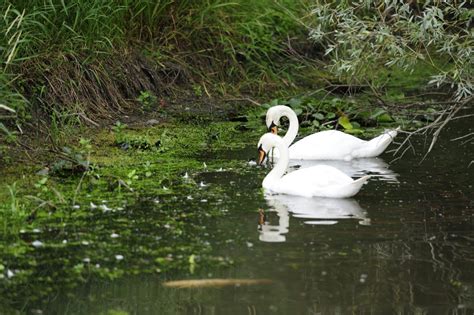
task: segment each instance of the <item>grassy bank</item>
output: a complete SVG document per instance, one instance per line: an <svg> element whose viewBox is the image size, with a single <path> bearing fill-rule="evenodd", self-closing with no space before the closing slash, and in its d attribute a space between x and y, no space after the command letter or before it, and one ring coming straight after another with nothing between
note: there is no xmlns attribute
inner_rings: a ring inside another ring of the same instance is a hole
<svg viewBox="0 0 474 315"><path fill-rule="evenodd" d="M127 1L96 1L76 0L65 2L24 1L5 1L0 7L2 13L0 45L4 47L0 54L0 78L2 82L0 94L6 106L16 111L17 118L22 119L39 111L50 115L55 111L66 111L82 120L96 118L98 113L103 117L110 117L115 112L124 112L140 105L136 100L142 91L161 97L167 97L174 94L173 89L179 86L193 92L197 96L261 90L270 83L279 84L292 82L296 73L290 55L288 40L306 39L306 30L296 19L305 12L304 1L276 1L264 0L252 2L242 1Z"/></svg>

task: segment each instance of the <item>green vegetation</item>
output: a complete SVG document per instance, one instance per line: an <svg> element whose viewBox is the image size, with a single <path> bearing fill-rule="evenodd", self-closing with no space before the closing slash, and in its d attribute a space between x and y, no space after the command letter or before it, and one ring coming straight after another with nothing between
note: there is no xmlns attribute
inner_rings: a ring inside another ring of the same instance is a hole
<svg viewBox="0 0 474 315"><path fill-rule="evenodd" d="M459 99L469 99L472 94L472 28L468 27L472 12L464 3L433 3L425 1L408 4L362 1L348 3L293 1L286 0L232 1L219 0L205 1L111 1L95 0L53 1L7 1L0 3L1 18L0 23L0 153L4 156L29 124L31 117L44 123L43 134L50 134L54 146L60 147L63 134L83 123L99 126L103 121L116 120L120 114L150 113L165 116L177 106L196 107L200 104L219 103L229 99L246 99L250 96L258 99L283 98L317 90L325 103L325 93L337 98L362 92L385 111L391 112L413 95L427 84L449 90ZM420 99L410 98L412 104ZM355 112L361 104L354 104Z"/></svg>
<svg viewBox="0 0 474 315"><path fill-rule="evenodd" d="M229 156L229 152L253 145L265 130L262 119L269 105L287 104L295 110L301 122L301 134L335 128L367 138L381 129L401 125L404 131L412 131L434 121L441 107L423 96L425 84L430 82L443 88L445 83L454 83L456 99L468 100L472 93L471 28L460 28L473 13L468 10L451 11L453 6L423 10L432 13L427 20L409 19L413 11L394 5L385 8L387 15L399 14L392 24L379 22L376 8L383 6L362 1L366 7L352 10L355 3L320 3L313 8L305 0L207 1L96 0L47 1L5 0L0 5L0 203L1 250L0 263L0 303L20 310L20 303L36 303L53 292L71 289L91 278L114 279L125 274L160 273L176 270L193 273L207 266L229 265L233 260L223 257L213 257L202 222L226 214L219 206L221 197L232 200L232 194L218 185L201 184L201 177L216 171L237 169L240 174L255 172L244 160ZM432 23L436 32L424 28L427 33L407 32L423 21ZM262 199L257 184L247 192L257 204ZM107 125L111 128L87 129L85 125ZM245 103L258 103L253 97L264 104L250 108ZM397 37L399 33L416 37ZM217 120L234 120L242 122L221 122ZM27 302L20 294L31 297Z"/></svg>
<svg viewBox="0 0 474 315"><path fill-rule="evenodd" d="M370 83L379 86L387 83L379 79L379 69L400 67L410 74L418 64L431 69L432 75L425 77L426 82L437 86L448 85L455 88L455 99L460 100L471 97L474 91L473 79L474 75L474 65L472 57L472 48L474 44L472 28L473 9L465 2L414 1L409 3L399 2L374 1L336 2L323 0L315 3L312 12L315 24L310 33L310 38L324 47L326 55L331 57L327 68L339 77L351 82Z"/></svg>
<svg viewBox="0 0 474 315"><path fill-rule="evenodd" d="M37 304L51 293L72 288L92 277L110 279L126 274L151 273L159 274L174 270L181 270L192 273L203 268L232 264L230 259L209 255L211 245L203 233L208 234L202 223L210 218L225 215L220 203L227 193L218 185L201 184L201 174L238 167L243 173L252 171L245 161L216 158L202 160L202 153L218 156L219 152L238 149L248 145L261 131L243 136L235 123L216 123L208 125L171 125L149 128L145 130L127 128L124 124L110 132L105 130L90 140L82 138L76 145L70 144L58 159L38 172L37 165L23 165L20 170L25 176L17 177L18 167L4 173L0 194L1 251L0 264L0 304L17 307L25 301L21 296L29 296L29 303ZM149 142L161 141L159 148L150 149L132 146L125 148L117 146L117 137L124 139L136 139L140 135ZM254 198L258 199L261 191L254 187Z"/></svg>
<svg viewBox="0 0 474 315"><path fill-rule="evenodd" d="M293 66L286 46L287 38L306 38L305 28L293 17L302 15L306 8L303 1L277 1L265 0L252 2L244 1L152 1L146 0L132 1L124 0L112 2L99 0L49 1L7 1L0 3L1 18L0 23L0 96L4 109L18 121L23 121L33 111L38 109L49 114L56 110L74 115L84 122L97 117L90 112L105 117L109 116L111 111L122 111L132 105L134 99L146 110L152 110L158 101L156 95L162 95L165 89L174 94L173 87L177 85L195 92L195 96L226 93L250 89L256 91L269 82L283 82L290 79Z"/></svg>

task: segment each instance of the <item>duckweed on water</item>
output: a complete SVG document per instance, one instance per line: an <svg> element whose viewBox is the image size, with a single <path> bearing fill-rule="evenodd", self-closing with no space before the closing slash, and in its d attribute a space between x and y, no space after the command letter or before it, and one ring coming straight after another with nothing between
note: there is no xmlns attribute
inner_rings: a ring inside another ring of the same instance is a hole
<svg viewBox="0 0 474 315"><path fill-rule="evenodd" d="M211 256L210 232L204 223L212 217L226 215L220 205L225 196L219 186L206 184L200 177L202 173L237 167L243 171L250 168L245 161L205 158L217 152L244 147L257 136L249 134L244 136L235 129L236 123L219 123L205 126L172 125L149 128L145 130L122 128L120 138L127 139L140 136L151 143L160 142L160 146L149 149L133 146L126 150L116 145L117 132L112 130L102 132L89 141L82 155L91 166L84 173L52 171L58 161L53 161L39 172L36 165L22 166L22 177L7 176L1 188L2 239L0 243L1 256L0 265L0 304L18 308L23 303L36 303L55 292L71 289L89 279L97 278L114 279L124 274L163 273L178 269L193 273L195 269L213 265L229 265L232 259ZM83 150L80 145L67 152Z"/></svg>

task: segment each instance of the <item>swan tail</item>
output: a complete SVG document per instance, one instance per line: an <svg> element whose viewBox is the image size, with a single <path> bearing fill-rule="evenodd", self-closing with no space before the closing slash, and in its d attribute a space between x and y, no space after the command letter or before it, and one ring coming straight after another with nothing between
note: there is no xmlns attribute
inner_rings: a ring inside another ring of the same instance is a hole
<svg viewBox="0 0 474 315"><path fill-rule="evenodd" d="M362 187L368 180L372 176L368 175L341 186L336 190L333 187L329 190L322 193L310 195L313 196L321 197L336 198L348 198L352 197L358 193Z"/></svg>
<svg viewBox="0 0 474 315"><path fill-rule="evenodd" d="M397 135L400 127L395 128L397 129L387 130L382 134L368 141L358 150L353 154L355 158L375 157L381 154L390 144Z"/></svg>
<svg viewBox="0 0 474 315"><path fill-rule="evenodd" d="M371 176L369 175L367 175L355 180L351 183L349 188L347 192L347 196L345 197L351 197L357 194L365 183L369 180Z"/></svg>

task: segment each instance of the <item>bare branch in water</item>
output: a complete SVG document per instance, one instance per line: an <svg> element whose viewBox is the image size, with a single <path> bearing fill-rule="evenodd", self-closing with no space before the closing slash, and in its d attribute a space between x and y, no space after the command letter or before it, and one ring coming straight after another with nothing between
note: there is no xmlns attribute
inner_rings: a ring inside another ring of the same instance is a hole
<svg viewBox="0 0 474 315"><path fill-rule="evenodd" d="M460 102L456 102L454 106L448 107L441 111L436 119L432 122L427 125L420 128L416 130L411 132L405 131L400 132L408 135L398 147L397 149L392 151L394 156L401 152L401 155L392 161L400 159L408 150L409 147L413 147L410 141L412 136L417 135L425 135L428 133L434 132L431 140L430 145L427 151L420 162L421 163L425 160L428 155L432 150L438 139L440 134L443 129L448 123L458 119L470 117L473 115L471 114L460 116L455 117L457 113L473 100L472 96ZM470 133L470 134L459 137L450 141L454 141L466 138L472 135L474 133ZM408 148L405 148L406 145Z"/></svg>

